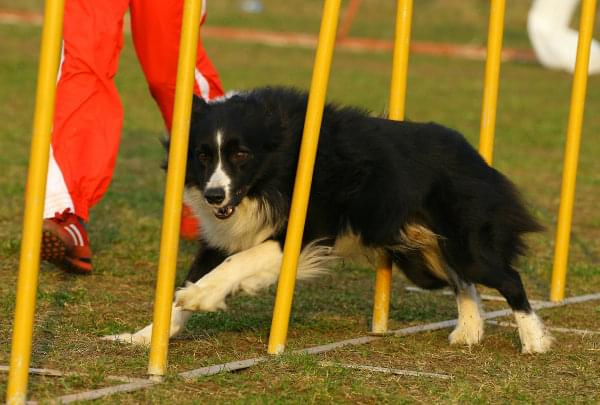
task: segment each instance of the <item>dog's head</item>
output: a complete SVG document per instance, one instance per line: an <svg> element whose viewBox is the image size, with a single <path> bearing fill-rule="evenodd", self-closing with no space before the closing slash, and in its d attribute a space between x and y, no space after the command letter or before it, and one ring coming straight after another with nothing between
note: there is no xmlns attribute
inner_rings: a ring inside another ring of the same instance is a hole
<svg viewBox="0 0 600 405"><path fill-rule="evenodd" d="M237 206L248 194L255 183L265 174L269 151L276 147L278 138L277 123L261 102L245 95L235 95L208 104L202 98L194 97L191 121L186 178L186 186L196 188L203 196L203 204L207 204L217 218L224 220L234 215Z"/></svg>

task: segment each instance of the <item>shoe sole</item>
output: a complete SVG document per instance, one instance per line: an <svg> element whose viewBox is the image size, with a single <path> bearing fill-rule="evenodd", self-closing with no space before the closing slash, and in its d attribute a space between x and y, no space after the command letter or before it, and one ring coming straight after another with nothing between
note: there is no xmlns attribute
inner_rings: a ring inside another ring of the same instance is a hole
<svg viewBox="0 0 600 405"><path fill-rule="evenodd" d="M55 264L63 261L66 255L67 247L62 240L49 231L43 231L42 238L41 252L41 256L42 260L50 262Z"/></svg>
<svg viewBox="0 0 600 405"><path fill-rule="evenodd" d="M67 246L61 239L51 232L47 231L43 231L42 236L41 255L41 259L57 266L67 272L81 274L88 274L92 272L91 262L87 263L85 259L80 259L67 256Z"/></svg>

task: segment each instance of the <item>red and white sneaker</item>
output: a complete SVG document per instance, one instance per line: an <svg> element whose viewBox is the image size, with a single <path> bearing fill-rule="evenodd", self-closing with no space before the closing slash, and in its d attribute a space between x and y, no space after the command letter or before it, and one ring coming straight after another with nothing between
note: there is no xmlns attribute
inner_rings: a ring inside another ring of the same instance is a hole
<svg viewBox="0 0 600 405"><path fill-rule="evenodd" d="M93 269L91 260L92 254L87 233L81 220L67 208L61 213L57 212L53 218L44 219L42 230L41 259L52 263L66 271L83 274L89 274Z"/></svg>

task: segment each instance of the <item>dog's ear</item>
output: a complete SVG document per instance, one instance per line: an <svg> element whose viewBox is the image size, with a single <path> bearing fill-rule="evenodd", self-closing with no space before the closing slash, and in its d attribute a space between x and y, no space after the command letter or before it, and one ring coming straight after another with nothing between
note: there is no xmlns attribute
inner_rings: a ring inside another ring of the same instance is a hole
<svg viewBox="0 0 600 405"><path fill-rule="evenodd" d="M209 111L210 105L205 99L194 94L192 102L192 108L190 120L190 131L194 132L196 126L202 121L204 116Z"/></svg>
<svg viewBox="0 0 600 405"><path fill-rule="evenodd" d="M203 98L198 96L195 94L193 94L192 107L192 114L196 113L200 113L208 108L208 104Z"/></svg>
<svg viewBox="0 0 600 405"><path fill-rule="evenodd" d="M225 96L225 100L230 103L244 103L248 102L248 97L244 97L239 93L229 93Z"/></svg>

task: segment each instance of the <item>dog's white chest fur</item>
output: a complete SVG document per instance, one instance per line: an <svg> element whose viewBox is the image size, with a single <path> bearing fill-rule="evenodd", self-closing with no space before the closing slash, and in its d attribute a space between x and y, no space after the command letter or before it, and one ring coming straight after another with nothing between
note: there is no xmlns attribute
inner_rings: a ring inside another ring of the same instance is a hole
<svg viewBox="0 0 600 405"><path fill-rule="evenodd" d="M185 188L184 198L200 219L202 231L201 236L210 246L221 249L229 253L241 252L257 245L273 235L275 228L271 223L265 208L260 205L259 201L245 197L236 208L235 213L229 218L222 220L215 217L213 210L204 200L203 195L195 188Z"/></svg>

